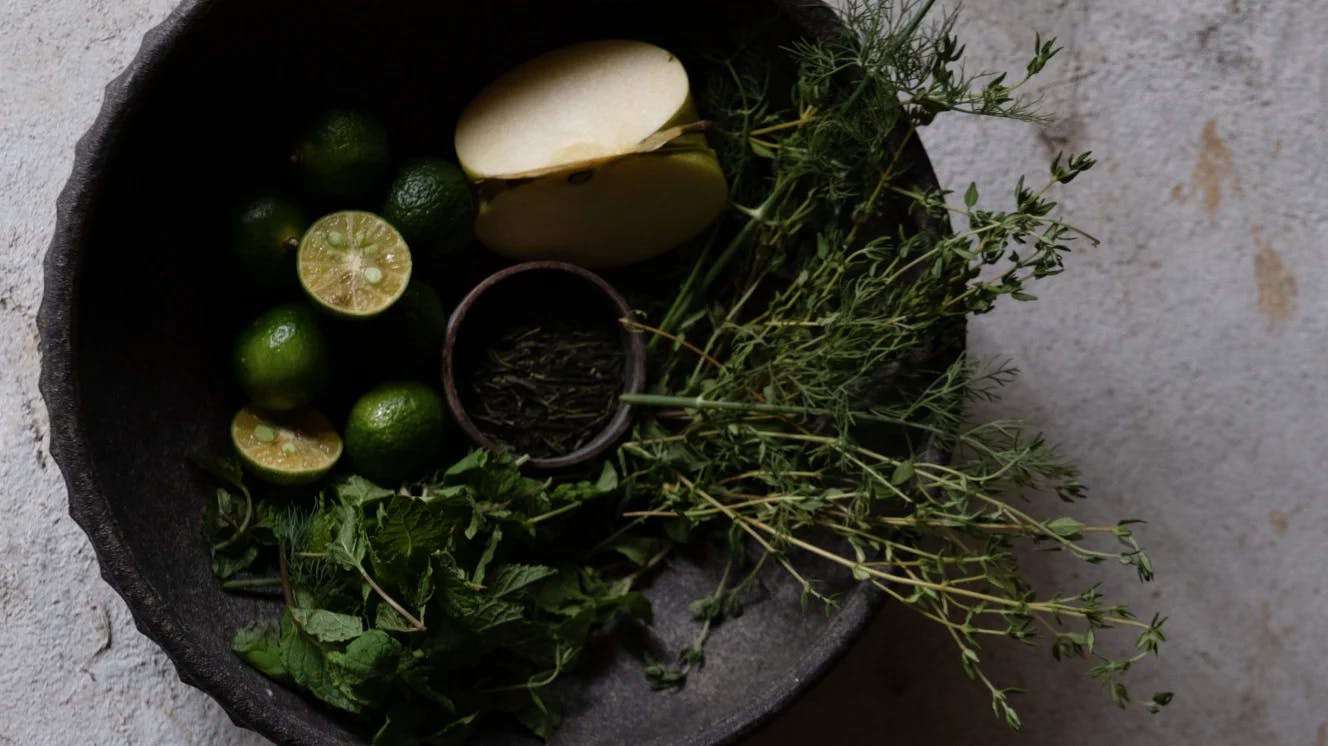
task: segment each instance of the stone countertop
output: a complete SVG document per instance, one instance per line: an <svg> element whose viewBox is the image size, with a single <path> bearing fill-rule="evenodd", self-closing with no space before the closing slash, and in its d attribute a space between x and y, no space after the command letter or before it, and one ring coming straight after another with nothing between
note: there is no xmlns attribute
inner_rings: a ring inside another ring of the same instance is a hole
<svg viewBox="0 0 1328 746"><path fill-rule="evenodd" d="M991 716L984 693L962 675L950 643L927 623L889 608L836 672L748 745L905 743L936 744L1327 744L1328 599L1323 571L1328 507L1320 477L1328 428L1328 294L1323 242L1328 196L1315 177L1327 151L1328 15L1314 0L1017 0L968 4L959 27L973 66L1018 69L1037 29L1067 46L1038 84L1046 108L1060 117L1051 127L944 119L924 135L943 184L960 191L974 178L993 195L1061 150L1093 150L1101 165L1065 192L1065 213L1104 240L1071 256L1068 273L1039 287L1039 303L1007 305L972 324L969 343L977 356L1015 359L1024 374L980 414L1027 417L1082 468L1092 496L1080 513L1099 522L1137 516L1160 577L1148 587L1127 583L1128 571L1036 560L1030 572L1050 589L1079 590L1096 572L1141 614L1166 613L1171 640L1136 680L1137 692L1174 689L1177 701L1159 717L1115 710L1075 663L1052 666L1046 650L997 646L986 655L1001 682L1030 690L1016 699L1027 726L1013 737ZM0 242L0 505L0 640L8 661L0 669L0 744L257 744L263 740L234 726L210 699L179 681L165 656L135 630L123 602L100 580L90 545L68 516L63 482L48 453L47 416L36 387L39 363L34 315L41 298L41 261L53 231L55 198L71 169L74 143L97 114L103 85L130 61L144 32L171 11L172 0L0 0Z"/></svg>

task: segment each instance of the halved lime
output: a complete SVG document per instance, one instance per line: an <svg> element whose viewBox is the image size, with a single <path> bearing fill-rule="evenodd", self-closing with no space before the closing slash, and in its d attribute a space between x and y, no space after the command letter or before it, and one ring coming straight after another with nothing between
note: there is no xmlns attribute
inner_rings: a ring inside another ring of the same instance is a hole
<svg viewBox="0 0 1328 746"><path fill-rule="evenodd" d="M232 440L239 455L249 469L259 478L276 485L302 485L315 481L333 467L342 454L342 441L329 420L317 411L307 408L279 415L266 414L248 405L237 413L231 425Z"/></svg>
<svg viewBox="0 0 1328 746"><path fill-rule="evenodd" d="M399 232L384 219L371 213L358 211L344 211L327 215L313 224L302 239L297 256L298 275L305 290L315 302L335 315L352 318L367 318L381 313L398 300L405 291L411 275L412 262L409 248Z"/></svg>

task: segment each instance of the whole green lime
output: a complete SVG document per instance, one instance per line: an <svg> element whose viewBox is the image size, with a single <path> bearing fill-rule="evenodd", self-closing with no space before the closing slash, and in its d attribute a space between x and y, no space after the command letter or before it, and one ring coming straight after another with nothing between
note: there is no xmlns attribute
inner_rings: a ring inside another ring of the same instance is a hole
<svg viewBox="0 0 1328 746"><path fill-rule="evenodd" d="M345 453L351 465L358 473L380 484L391 486L422 476L440 464L448 433L448 421L442 397L428 385L418 382L393 382L378 386L364 395L352 406L344 432Z"/></svg>
<svg viewBox="0 0 1328 746"><path fill-rule="evenodd" d="M476 202L470 181L456 165L439 158L423 158L408 162L398 172L388 191L381 215L400 231L410 246L423 250L427 247L454 248L465 244L471 238L476 214Z"/></svg>
<svg viewBox="0 0 1328 746"><path fill-rule="evenodd" d="M234 348L235 373L243 389L256 407L273 412L287 411L309 404L327 382L328 372L327 346L315 311L305 304L288 304L271 309L258 317L240 333Z"/></svg>
<svg viewBox="0 0 1328 746"><path fill-rule="evenodd" d="M359 111L339 109L326 112L317 118L297 140L292 155L301 181L310 193L319 198L349 202L361 201L378 189L387 176L390 165L389 135L384 125L371 115Z"/></svg>
<svg viewBox="0 0 1328 746"><path fill-rule="evenodd" d="M295 255L309 222L303 210L290 200L274 195L261 195L243 203L235 216L230 236L230 249L236 271L242 282L261 292L272 292L294 287L296 280Z"/></svg>

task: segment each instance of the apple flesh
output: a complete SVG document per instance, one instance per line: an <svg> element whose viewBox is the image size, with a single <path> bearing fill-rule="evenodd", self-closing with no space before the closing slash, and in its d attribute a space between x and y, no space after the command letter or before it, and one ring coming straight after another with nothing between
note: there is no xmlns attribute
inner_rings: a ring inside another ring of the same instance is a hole
<svg viewBox="0 0 1328 746"><path fill-rule="evenodd" d="M701 134L685 127L697 120L686 72L675 56L656 46L637 41L609 40L582 43L556 50L509 71L481 92L465 109L455 131L456 154L464 171L481 185L481 202L476 224L476 237L492 250L515 259L558 259L592 267L622 266L662 254L700 233L725 208L728 188L715 155Z"/></svg>

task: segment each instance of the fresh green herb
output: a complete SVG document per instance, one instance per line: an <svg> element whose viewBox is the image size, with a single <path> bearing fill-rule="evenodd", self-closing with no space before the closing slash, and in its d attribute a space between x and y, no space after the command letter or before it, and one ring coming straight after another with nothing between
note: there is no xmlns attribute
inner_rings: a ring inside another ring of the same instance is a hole
<svg viewBox="0 0 1328 746"><path fill-rule="evenodd" d="M195 455L191 460L217 482L213 498L205 503L204 518L205 537L210 548L214 573L223 581L249 568L258 557L258 549L249 538L258 521L253 496L245 485L242 468L236 459L214 460Z"/></svg>
<svg viewBox="0 0 1328 746"><path fill-rule="evenodd" d="M254 528L220 551L244 544L244 554L276 554L277 576L229 580L233 589L279 588L286 599L279 623L264 619L236 633L233 650L264 674L301 688L329 705L367 719L379 733L375 743L459 743L484 716L505 712L546 738L559 723L558 708L545 689L576 662L592 631L620 610L649 620L650 605L632 588L639 574L636 566L609 555L596 562L550 549L550 538L561 531L557 518L616 492L618 476L607 463L594 481L552 483L523 476L512 458L477 450L431 479L397 493L348 476L307 506L258 499ZM208 522L212 536L235 521L218 514ZM247 493L241 481L231 487Z"/></svg>
<svg viewBox="0 0 1328 746"><path fill-rule="evenodd" d="M805 599L834 604L821 578L806 575L800 556L824 559L941 625L954 639L965 671L989 689L996 714L1017 729L1020 720L1003 689L980 667L983 639L1048 637L1057 658L1087 658L1117 704L1131 701L1121 677L1165 640L1160 615L1145 622L1092 587L1076 595L1039 595L1020 572L1016 550L1030 543L1088 561L1128 564L1144 582L1154 574L1129 525L1088 526L1044 503L1043 494L1073 503L1086 495L1074 468L1019 422L971 422L969 402L994 396L1015 371L1010 367L985 368L956 353L968 315L987 312L1000 297L1032 301L1029 283L1058 273L1073 241L1094 238L1061 220L1050 194L1094 165L1088 153L1054 160L1042 183L1017 182L1010 211L984 209L975 184L956 203L949 192L921 186L908 169L918 129L943 111L1036 120L1016 92L1058 52L1053 42L1038 39L1023 81L965 76L951 16L929 23L930 1L849 4L844 34L829 42L799 42L789 50L798 75L789 104L781 107L767 59L729 60L705 102L737 202L731 219L715 228L671 307L655 327L653 391L623 399L653 413L620 452L636 525L663 520L682 538L713 527L745 538L730 544L748 574L725 582L694 605L703 633L674 666L655 666L651 672L661 684L678 684L700 658L705 630L722 619L736 592L766 565L779 565L801 584ZM1098 638L1103 629L1133 630L1136 638L1125 653ZM952 232L942 229L950 215L968 224ZM1171 698L1163 693L1146 705L1154 710Z"/></svg>

